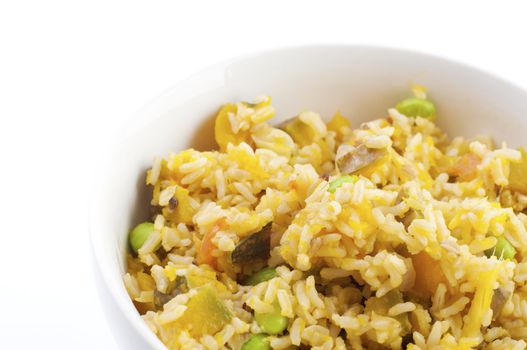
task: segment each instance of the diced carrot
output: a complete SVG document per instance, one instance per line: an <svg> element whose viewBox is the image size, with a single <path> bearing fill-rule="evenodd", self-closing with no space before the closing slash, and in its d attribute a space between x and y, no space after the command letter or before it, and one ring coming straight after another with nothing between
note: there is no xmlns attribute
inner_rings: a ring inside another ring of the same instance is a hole
<svg viewBox="0 0 527 350"><path fill-rule="evenodd" d="M422 297L427 298L434 294L439 284L447 282L446 278L440 267L439 262L431 257L430 255L423 251L418 254L411 257L413 266L416 274L415 278L414 291Z"/></svg>
<svg viewBox="0 0 527 350"><path fill-rule="evenodd" d="M214 256L212 254L216 247L212 242L212 240L218 231L222 228L223 222L224 221L220 220L205 234L201 245L198 251L196 259L198 265L207 264L215 269L217 268L217 258Z"/></svg>

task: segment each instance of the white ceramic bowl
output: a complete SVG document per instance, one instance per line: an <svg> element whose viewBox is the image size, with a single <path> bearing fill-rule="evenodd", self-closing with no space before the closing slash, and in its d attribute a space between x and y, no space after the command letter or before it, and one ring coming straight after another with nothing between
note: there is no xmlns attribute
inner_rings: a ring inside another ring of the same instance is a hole
<svg viewBox="0 0 527 350"><path fill-rule="evenodd" d="M132 226L148 217L148 200L144 183L145 171L151 164L153 157L192 146L202 150L214 148L212 118L220 105L227 101L251 100L255 95L270 94L277 112L276 122L294 115L302 110L313 110L328 118L337 110L350 117L355 127L364 121L386 116L386 109L410 94L409 87L412 82L428 87L430 96L438 108L437 123L452 135L472 136L479 134L491 134L499 141L506 141L512 145L526 144L525 133L527 122L527 92L501 79L471 67L444 59L418 53L393 49L358 46L313 46L278 50L261 53L219 64L193 76L172 88L150 103L132 119L126 129L118 138L114 148L109 150L109 158L99 169L101 181L94 192L91 214L91 234L94 257L103 305L116 338L123 349L164 349L163 345L145 325L127 295L122 280L125 269L124 261L128 231Z"/></svg>

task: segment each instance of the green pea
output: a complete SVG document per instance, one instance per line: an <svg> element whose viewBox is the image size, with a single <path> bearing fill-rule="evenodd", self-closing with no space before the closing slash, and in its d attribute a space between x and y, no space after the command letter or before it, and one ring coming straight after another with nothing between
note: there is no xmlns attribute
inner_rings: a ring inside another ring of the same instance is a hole
<svg viewBox="0 0 527 350"><path fill-rule="evenodd" d="M136 255L138 251L142 246L153 231L154 229L154 224L150 222L145 222L140 224L139 224L130 232L129 239L130 246L133 251Z"/></svg>
<svg viewBox="0 0 527 350"><path fill-rule="evenodd" d="M435 119L436 109L433 103L427 100L413 97L414 98L408 98L400 102L396 105L396 109L402 114L406 115L408 117L415 117L419 116L424 118Z"/></svg>
<svg viewBox="0 0 527 350"><path fill-rule="evenodd" d="M253 286L265 281L269 280L277 276L276 270L275 269L270 267L266 267L250 276L245 280L245 285L251 285Z"/></svg>
<svg viewBox="0 0 527 350"><path fill-rule="evenodd" d="M329 183L328 191L332 193L335 193L336 189L340 188L344 183L355 183L358 179L359 178L355 175L344 175L346 176L341 176L333 180Z"/></svg>
<svg viewBox="0 0 527 350"><path fill-rule="evenodd" d="M288 318L281 315L279 310L271 313L255 313L255 318L258 324L264 332L273 335L281 334L287 327L288 323Z"/></svg>
<svg viewBox="0 0 527 350"><path fill-rule="evenodd" d="M271 348L269 340L266 334L257 334L253 335L242 345L241 350L270 350Z"/></svg>
<svg viewBox="0 0 527 350"><path fill-rule="evenodd" d="M509 259L507 260L513 259L516 254L516 250L512 245L506 238L502 236L498 236L496 245L492 248L485 251L487 257L495 256L501 259Z"/></svg>

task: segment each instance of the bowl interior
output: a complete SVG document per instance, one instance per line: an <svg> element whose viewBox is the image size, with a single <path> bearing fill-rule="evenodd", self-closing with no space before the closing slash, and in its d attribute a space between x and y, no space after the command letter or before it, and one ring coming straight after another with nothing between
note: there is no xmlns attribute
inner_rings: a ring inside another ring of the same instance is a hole
<svg viewBox="0 0 527 350"><path fill-rule="evenodd" d="M288 49L269 52L221 64L197 74L160 96L136 115L119 138L109 156L110 160L101 170L101 185L95 195L92 217L92 239L97 262L112 296L130 317L140 320L127 296L121 278L125 271L124 261L127 233L133 225L149 217L149 194L144 184L145 172L155 156L165 156L171 151L178 151L191 146L201 150L214 149L213 118L219 106L227 101L251 100L256 96L264 94L272 96L277 113L275 124L304 110L318 111L327 120L337 109L350 118L354 127L364 121L386 116L386 110L401 99L410 95L409 87L413 82L426 86L438 109L437 123L452 136L470 136L488 134L513 146L521 146L527 121L523 114L527 111L527 93L513 85L486 73L451 61L416 53L382 48L329 46Z"/></svg>

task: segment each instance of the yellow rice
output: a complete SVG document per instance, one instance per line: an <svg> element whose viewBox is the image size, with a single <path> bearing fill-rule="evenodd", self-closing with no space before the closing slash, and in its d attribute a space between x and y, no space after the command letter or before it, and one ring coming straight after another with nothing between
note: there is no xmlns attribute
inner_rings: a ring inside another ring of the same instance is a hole
<svg viewBox="0 0 527 350"><path fill-rule="evenodd" d="M390 108L386 117L360 125L327 123L315 112L303 112L298 115L310 139L296 143L289 133L267 122L275 114L268 97L261 97L254 104L242 103L231 104L225 118L230 129L220 131L220 150L204 152L189 149L156 159L147 175L147 184L153 189L154 231L140 249L137 257L129 256L124 284L147 325L171 349L239 349L249 337L262 331L253 314L270 312L278 305L282 316L288 319L286 331L268 338L272 349L312 348L317 349L526 349L527 335L527 216L522 212L527 206L527 196L508 189L509 164L520 161L521 153L503 144L496 148L488 138L450 139L429 119L407 117ZM193 275L211 283L232 317L215 334L197 335L178 322L203 284L176 295L159 310L153 306L154 293L164 293L176 277ZM356 182L345 183L333 192L328 191L328 183L339 176L334 160L339 146L357 144L387 152L386 159L358 175ZM269 222L273 223L271 233L270 259L249 264L233 264L229 257L242 239L257 231ZM415 295L415 280L421 278L415 257L423 254L431 259L444 277L427 297ZM440 164L445 157L458 157L471 153L478 161L474 178L461 180L446 173ZM485 256L484 252L496 244L496 236L504 235L518 251L515 259L507 260ZM276 277L253 286L240 284L241 278L265 266L276 267ZM219 221L223 223L211 238L213 266L197 263L197 256L206 236ZM498 315L494 315L489 302L499 287L510 291ZM403 297L382 310L371 306L376 302L385 303L393 294ZM170 210L171 198L179 199L177 209ZM221 140L221 131L230 135L228 141Z"/></svg>

